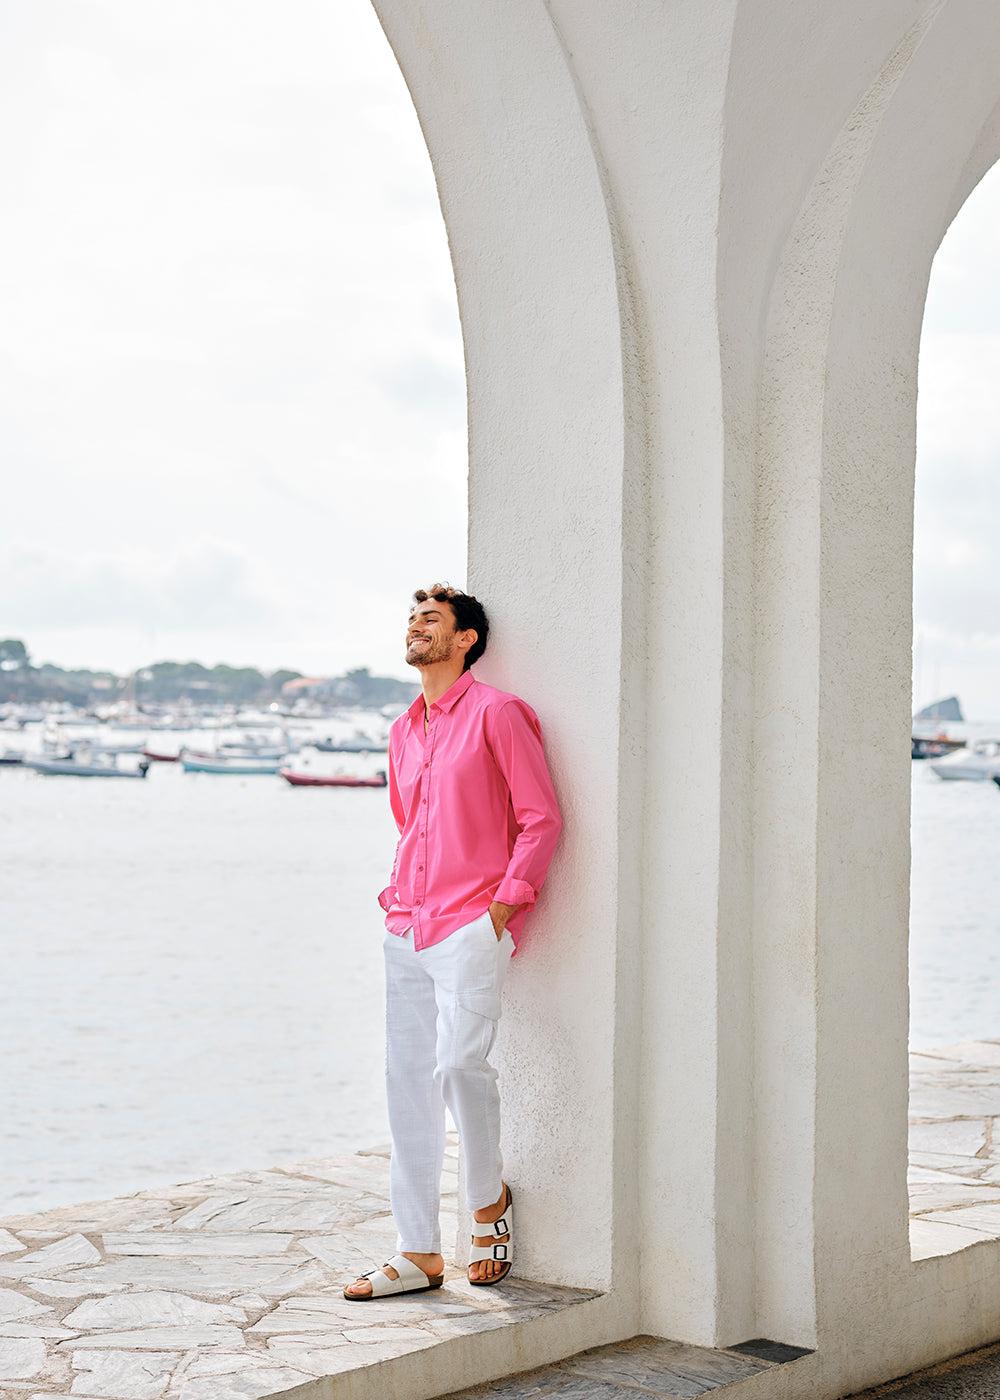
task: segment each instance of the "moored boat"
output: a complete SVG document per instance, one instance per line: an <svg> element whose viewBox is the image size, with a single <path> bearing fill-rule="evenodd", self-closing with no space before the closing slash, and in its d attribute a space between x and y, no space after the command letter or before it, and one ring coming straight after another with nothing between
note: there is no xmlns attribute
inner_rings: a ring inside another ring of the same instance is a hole
<svg viewBox="0 0 1000 1400"><path fill-rule="evenodd" d="M384 752L387 748L387 740L376 740L366 736L359 735L353 738L338 740L328 737L324 739L309 740L307 746L322 752L356 754Z"/></svg>
<svg viewBox="0 0 1000 1400"><path fill-rule="evenodd" d="M216 753L223 758L282 759L286 757L290 751L291 745L287 742L277 744L265 744L223 743L219 745Z"/></svg>
<svg viewBox="0 0 1000 1400"><path fill-rule="evenodd" d="M940 779L952 781L984 781L1000 773L1000 739L980 740L956 750L939 760L932 761L927 765Z"/></svg>
<svg viewBox="0 0 1000 1400"><path fill-rule="evenodd" d="M372 776L364 777L353 775L326 775L293 770L286 768L279 768L280 776L293 786L310 787L322 787L383 788L387 786L386 772L381 771Z"/></svg>
<svg viewBox="0 0 1000 1400"><path fill-rule="evenodd" d="M958 697L952 696L935 702L914 714L911 735L911 758L915 760L938 759L966 746L966 739L951 737L944 725L950 723L964 723L964 717Z"/></svg>
<svg viewBox="0 0 1000 1400"><path fill-rule="evenodd" d="M186 751L181 756L183 771L217 774L248 775L262 774L273 775L277 773L281 762L281 758L226 757L222 755L199 755Z"/></svg>
<svg viewBox="0 0 1000 1400"><path fill-rule="evenodd" d="M942 734L931 737L919 735L915 733L911 736L911 758L915 760L922 760L939 758L966 746L966 741L962 739L952 739Z"/></svg>
<svg viewBox="0 0 1000 1400"><path fill-rule="evenodd" d="M149 761L144 759L134 768L123 768L118 766L115 755L109 755L102 759L98 754L85 759L70 755L65 757L42 757L24 758L21 765L44 775L67 775L85 777L105 777L135 779L146 779Z"/></svg>

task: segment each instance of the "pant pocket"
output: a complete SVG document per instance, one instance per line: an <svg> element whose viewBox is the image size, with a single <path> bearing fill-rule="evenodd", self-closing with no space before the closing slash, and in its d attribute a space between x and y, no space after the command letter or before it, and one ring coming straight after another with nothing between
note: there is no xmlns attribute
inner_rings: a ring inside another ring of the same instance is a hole
<svg viewBox="0 0 1000 1400"><path fill-rule="evenodd" d="M484 997L458 997L453 1008L451 1032L447 1049L439 1061L439 1069L480 1070L484 1068L495 1038L500 1008L498 996L492 1004Z"/></svg>
<svg viewBox="0 0 1000 1400"><path fill-rule="evenodd" d="M457 1001L460 1007L469 1012L489 1020L494 1023L498 1022L501 1012L501 1003L499 989L495 988L491 990L478 990L466 989L458 992Z"/></svg>
<svg viewBox="0 0 1000 1400"><path fill-rule="evenodd" d="M500 1018L500 996L507 957L502 951L490 918L487 913L454 935L460 940L457 950L458 954L455 969L455 992L458 1003L467 1011L483 1017L495 1023Z"/></svg>

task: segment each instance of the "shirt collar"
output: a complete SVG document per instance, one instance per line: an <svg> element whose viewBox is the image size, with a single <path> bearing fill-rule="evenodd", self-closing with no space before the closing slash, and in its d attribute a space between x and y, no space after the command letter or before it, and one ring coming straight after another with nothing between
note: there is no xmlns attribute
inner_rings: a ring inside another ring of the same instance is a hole
<svg viewBox="0 0 1000 1400"><path fill-rule="evenodd" d="M475 681L470 669L466 670L452 685L432 706L447 712L453 707ZM424 713L424 697L419 693L408 709L408 713L412 720L421 719Z"/></svg>

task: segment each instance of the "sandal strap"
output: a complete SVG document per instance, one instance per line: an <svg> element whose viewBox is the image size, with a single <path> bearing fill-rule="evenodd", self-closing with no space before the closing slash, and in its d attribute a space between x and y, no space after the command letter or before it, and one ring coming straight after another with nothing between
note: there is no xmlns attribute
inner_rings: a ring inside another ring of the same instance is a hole
<svg viewBox="0 0 1000 1400"><path fill-rule="evenodd" d="M380 1268L371 1270L358 1277L370 1279L372 1286L371 1297L389 1296L394 1294L428 1288L430 1281L429 1276L411 1261L397 1253ZM383 1271L387 1267L392 1267L400 1277L392 1279Z"/></svg>
<svg viewBox="0 0 1000 1400"><path fill-rule="evenodd" d="M480 1222L472 1218L472 1239L492 1236L498 1238L507 1235L513 1239L514 1221L512 1196L508 1186L506 1207L499 1219L494 1222Z"/></svg>
<svg viewBox="0 0 1000 1400"><path fill-rule="evenodd" d="M514 1222L512 1194L508 1185L506 1209L496 1222L480 1222L473 1219L471 1225L473 1242L478 1238L492 1238L494 1242L485 1246L472 1244L468 1258L470 1264L486 1261L507 1265L507 1273L513 1260L514 1252ZM508 1236L508 1240L501 1240L502 1236Z"/></svg>
<svg viewBox="0 0 1000 1400"><path fill-rule="evenodd" d="M486 1260L503 1263L509 1263L512 1259L512 1247L510 1242L495 1243L491 1246L471 1246L469 1253L469 1264Z"/></svg>
<svg viewBox="0 0 1000 1400"><path fill-rule="evenodd" d="M513 1228L513 1211L509 1208L496 1222L479 1222L473 1219L472 1224L472 1238L482 1238L491 1236L498 1238L511 1235Z"/></svg>
<svg viewBox="0 0 1000 1400"><path fill-rule="evenodd" d="M404 1290L399 1279L390 1279L382 1268L371 1270L359 1275L359 1279L368 1279L371 1284L371 1295L362 1295L374 1298L387 1296Z"/></svg>
<svg viewBox="0 0 1000 1400"><path fill-rule="evenodd" d="M396 1254L387 1262L399 1275L399 1281L403 1286L402 1291L411 1291L416 1288L426 1288L430 1281L429 1276L410 1260L400 1254Z"/></svg>

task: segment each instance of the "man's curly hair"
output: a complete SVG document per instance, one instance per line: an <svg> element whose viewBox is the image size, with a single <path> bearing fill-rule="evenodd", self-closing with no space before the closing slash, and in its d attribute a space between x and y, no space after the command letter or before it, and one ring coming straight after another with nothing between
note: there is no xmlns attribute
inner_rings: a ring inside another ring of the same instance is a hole
<svg viewBox="0 0 1000 1400"><path fill-rule="evenodd" d="M445 583L434 583L427 589L419 589L413 594L414 605L433 599L438 602L450 603L455 619L457 631L471 630L477 631L477 640L466 654L463 669L468 670L485 652L489 630L489 623L484 609L476 598Z"/></svg>

